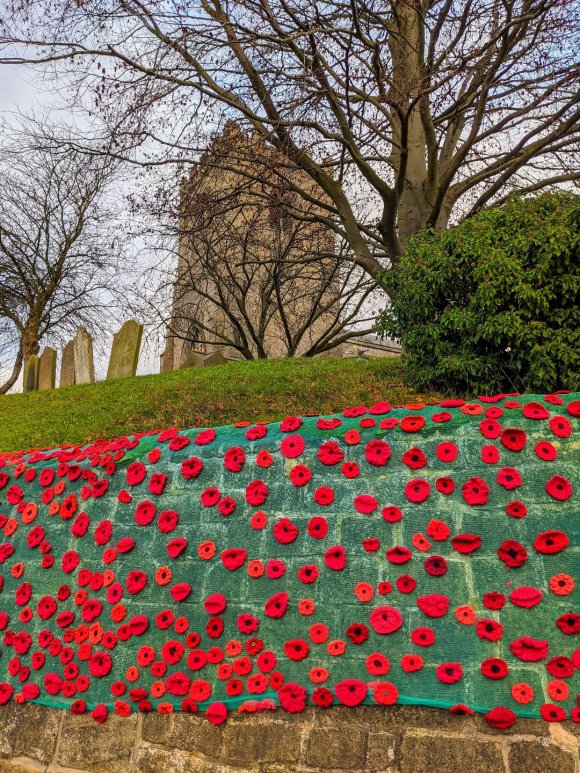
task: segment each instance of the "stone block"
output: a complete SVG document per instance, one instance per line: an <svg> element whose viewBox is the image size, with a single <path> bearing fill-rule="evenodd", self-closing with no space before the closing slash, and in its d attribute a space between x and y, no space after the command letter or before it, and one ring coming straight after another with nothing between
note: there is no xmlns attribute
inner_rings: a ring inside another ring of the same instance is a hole
<svg viewBox="0 0 580 773"><path fill-rule="evenodd" d="M469 771L469 773L503 773L505 769L500 746L492 741L478 741L468 738L444 736L431 733L424 735L409 733L404 737L401 749L400 773L458 773L458 771Z"/></svg>
<svg viewBox="0 0 580 773"><path fill-rule="evenodd" d="M56 746L59 727L62 717L62 712L39 705L29 703L18 707L18 730L14 737L13 750L13 755L31 758L47 763L52 760Z"/></svg>
<svg viewBox="0 0 580 773"><path fill-rule="evenodd" d="M56 377L56 372L57 354L56 350L51 347L46 347L41 354L39 363L38 386L39 390L55 389Z"/></svg>
<svg viewBox="0 0 580 773"><path fill-rule="evenodd" d="M11 757L13 753L14 740L15 736L18 731L21 712L25 707L21 707L11 701L0 708L0 757Z"/></svg>
<svg viewBox="0 0 580 773"><path fill-rule="evenodd" d="M267 724L273 721L283 721L285 725L291 725L298 724L302 726L306 725L311 722L320 723L321 716L327 712L327 709L320 709L312 706L308 706L301 712L293 713L289 713L279 708L276 712L263 711L248 715L234 715L228 721L229 723L236 722L243 722L247 721L251 718L252 724L260 723Z"/></svg>
<svg viewBox="0 0 580 773"><path fill-rule="evenodd" d="M129 320L124 323L120 329L114 336L107 374L107 380L112 379L126 377L135 376L137 368L140 348L143 330L143 326L133 320Z"/></svg>
<svg viewBox="0 0 580 773"><path fill-rule="evenodd" d="M562 748L554 744L548 745L539 740L535 741L520 741L513 744L509 752L509 767L510 773L574 773L578 760L578 754Z"/></svg>
<svg viewBox="0 0 580 773"><path fill-rule="evenodd" d="M293 763L298 761L300 756L301 728L297 725L288 725L283 722L274 722L255 724L250 721L229 724L224 728L222 760L228 764L267 762Z"/></svg>
<svg viewBox="0 0 580 773"><path fill-rule="evenodd" d="M572 734L576 736L580 739L580 723L574 722L565 722L560 724L567 732Z"/></svg>
<svg viewBox="0 0 580 773"><path fill-rule="evenodd" d="M209 757L220 758L223 743L222 739L224 728L211 725L205 718L196 715L177 713L166 715L150 713L143 716L142 737L144 741L161 745L167 748L174 748L199 753Z"/></svg>
<svg viewBox="0 0 580 773"><path fill-rule="evenodd" d="M74 345L74 340L67 343L63 349L62 353L59 386L62 387L70 386L75 384L75 368Z"/></svg>
<svg viewBox="0 0 580 773"><path fill-rule="evenodd" d="M317 721L326 726L347 725L361 725L375 732L382 731L387 732L404 731L411 728L416 728L458 734L473 732L475 728L475 719L471 716L461 716L452 714L446 710L416 705L407 706L403 705L385 706L359 706L355 708L340 706L334 706L330 709L321 711L317 717Z"/></svg>
<svg viewBox="0 0 580 773"><path fill-rule="evenodd" d="M346 733L344 728L332 727L314 727L310 733L306 753L306 764L315 767L320 767L326 769L351 770L355 769L364 770L366 763L367 739L367 733L360 729L352 727Z"/></svg>
<svg viewBox="0 0 580 773"><path fill-rule="evenodd" d="M294 772L298 770L303 771L308 770L312 770L306 768L302 766L294 765L289 769L288 766L280 763L263 763L258 766L257 770L261 773L286 773L290 770Z"/></svg>
<svg viewBox="0 0 580 773"><path fill-rule="evenodd" d="M106 722L100 725L94 721L90 715L75 716L67 713L62 726L57 761L60 766L79 769L87 769L94 773L126 773L131 767L130 761L135 742L138 716L120 717L111 713Z"/></svg>
<svg viewBox="0 0 580 773"><path fill-rule="evenodd" d="M33 354L28 357L24 363L23 376L23 392L27 392L36 391L38 388L39 359L37 355Z"/></svg>
<svg viewBox="0 0 580 773"><path fill-rule="evenodd" d="M12 702L0 708L0 757L13 757L22 756L28 758L35 758L41 761L50 761L54 753L62 712L46 707L30 703L19 705Z"/></svg>
<svg viewBox="0 0 580 773"><path fill-rule="evenodd" d="M79 327L74 339L74 360L75 382L77 384L93 383L95 381L93 355L93 339L87 330L83 327Z"/></svg>
<svg viewBox="0 0 580 773"><path fill-rule="evenodd" d="M157 747L142 747L137 750L133 771L137 773L215 773L218 769L215 764L178 750L164 750Z"/></svg>
<svg viewBox="0 0 580 773"><path fill-rule="evenodd" d="M370 732L368 738L367 761L367 768L369 772L372 771L396 772L399 757L400 739L392 733L384 732Z"/></svg>
<svg viewBox="0 0 580 773"><path fill-rule="evenodd" d="M0 773L42 773L46 770L46 766L35 760L20 757L22 758L6 759L0 761Z"/></svg>

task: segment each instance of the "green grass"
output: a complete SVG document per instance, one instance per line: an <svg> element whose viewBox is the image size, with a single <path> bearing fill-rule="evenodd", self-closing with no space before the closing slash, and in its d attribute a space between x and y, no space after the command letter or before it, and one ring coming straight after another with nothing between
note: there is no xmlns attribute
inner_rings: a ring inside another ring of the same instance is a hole
<svg viewBox="0 0 580 773"><path fill-rule="evenodd" d="M66 443L81 444L97 439L174 426L182 427L214 426L241 421L276 420L292 414L325 414L340 411L351 405L370 404L384 398L394 405L412 401L437 399L436 395L420 394L403 385L399 358L376 359L372 360L320 358L229 363L221 366L188 369L169 373L109 381L42 392L0 396L0 451L43 448Z"/></svg>

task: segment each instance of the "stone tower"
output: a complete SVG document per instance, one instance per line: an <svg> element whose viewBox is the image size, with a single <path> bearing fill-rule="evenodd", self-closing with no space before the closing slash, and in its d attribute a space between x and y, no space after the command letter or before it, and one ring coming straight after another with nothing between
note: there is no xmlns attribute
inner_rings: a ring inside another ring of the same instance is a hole
<svg viewBox="0 0 580 773"><path fill-rule="evenodd" d="M218 351L229 360L246 356L227 342L242 340L253 357L301 356L324 333L338 309L339 280L335 259L335 237L331 229L317 222L301 223L299 238L286 239L296 221L289 213L299 211L311 215L321 207L307 203L293 188L293 184L312 194L315 201L324 201L325 195L303 171L290 165L287 159L262 141L258 135L243 133L235 122L228 122L222 134L213 141L189 176L182 181L180 193L180 218L177 275L173 290L172 318L167 331L166 348L162 356L162 370L178 369L194 353L205 355ZM283 278L284 318L279 313L280 304L271 286L273 258L278 261L276 269ZM287 350L288 330L306 330L294 352ZM325 312L313 315L312 324L307 324L310 308L319 288L321 293L316 306ZM264 346L260 351L251 335L251 327L262 330ZM228 288L239 284L243 289L243 309L238 294L228 299ZM239 315L235 321L223 310L224 303L239 307ZM210 249L213 261L208 272ZM317 258L305 262L304 255Z"/></svg>

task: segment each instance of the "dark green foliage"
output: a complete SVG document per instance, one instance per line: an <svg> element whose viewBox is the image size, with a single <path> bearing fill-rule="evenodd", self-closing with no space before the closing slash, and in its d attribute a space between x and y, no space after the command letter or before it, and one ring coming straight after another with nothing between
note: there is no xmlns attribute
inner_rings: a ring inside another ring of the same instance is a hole
<svg viewBox="0 0 580 773"><path fill-rule="evenodd" d="M391 286L395 294L394 304L380 317L379 326L382 333L401 340L405 349L404 363L407 382L418 388L434 388L464 393L482 393L520 391L543 392L560 388L579 388L580 356L579 266L580 250L580 195L552 193L530 198L514 198L501 207L487 209L454 228L437 235L430 229L411 238Z"/></svg>

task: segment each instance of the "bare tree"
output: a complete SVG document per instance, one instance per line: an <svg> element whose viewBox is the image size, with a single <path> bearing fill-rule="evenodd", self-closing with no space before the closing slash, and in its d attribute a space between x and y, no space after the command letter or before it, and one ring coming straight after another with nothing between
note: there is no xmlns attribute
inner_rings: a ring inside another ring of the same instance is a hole
<svg viewBox="0 0 580 773"><path fill-rule="evenodd" d="M90 157L74 152L60 153L43 146L40 138L33 139L30 125L9 136L0 149L0 333L0 346L4 357L11 356L13 361L10 375L0 387L0 394L8 391L17 380L23 364L30 355L39 353L40 343L60 342L81 324L93 329L111 314L122 290L122 244L114 230L115 225L107 199L108 188L116 171L116 162L103 157Z"/></svg>
<svg viewBox="0 0 580 773"><path fill-rule="evenodd" d="M190 352L220 348L246 359L291 356L312 356L330 351L345 341L372 333L374 318L369 301L376 283L351 260L347 262L333 230L316 220L318 205L304 203L295 192L281 184L277 166L283 159L257 137L242 133L237 125L230 121L222 135L216 137L202 159L180 185L179 200L152 195L155 222L164 222L166 227L153 238L166 257L154 266L143 284L150 288L149 302L155 316L168 330L166 358L173 364L182 362ZM287 176L294 181L305 173L301 169L287 169ZM312 196L317 199L312 181L306 176Z"/></svg>
<svg viewBox="0 0 580 773"><path fill-rule="evenodd" d="M377 281L396 265L408 236L425 227L445 228L454 210L469 214L516 191L532 191L579 179L580 97L578 92L580 17L580 0L354 0L346 4L333 0L191 0L7 0L0 38L4 62L75 62L77 85L91 84L94 101L108 121L117 153L157 163L177 158L196 161L200 134L211 121L237 116L314 180L329 201L317 216L349 244L348 254ZM307 201L309 192L296 185L294 190Z"/></svg>

